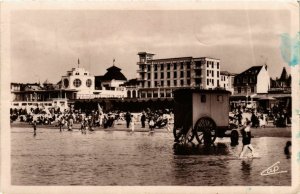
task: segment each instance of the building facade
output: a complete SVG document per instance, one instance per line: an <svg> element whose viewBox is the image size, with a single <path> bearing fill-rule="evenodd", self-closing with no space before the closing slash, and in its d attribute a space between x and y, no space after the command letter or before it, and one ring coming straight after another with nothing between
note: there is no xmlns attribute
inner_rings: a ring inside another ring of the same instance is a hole
<svg viewBox="0 0 300 194"><path fill-rule="evenodd" d="M234 91L234 80L235 74L227 72L228 71L221 71L220 74L221 75L220 78L220 87L226 89L224 90L230 91L233 95Z"/></svg>
<svg viewBox="0 0 300 194"><path fill-rule="evenodd" d="M93 95L95 84L95 77L93 76L87 71L83 68L78 68L80 67L76 68L71 68L73 69L69 71L68 70L66 75L62 76L61 81L62 84L61 85L62 89L69 90L75 90L77 91L76 95L78 95L74 98L81 98L82 96L86 96Z"/></svg>
<svg viewBox="0 0 300 194"><path fill-rule="evenodd" d="M268 93L268 92L270 88L270 77L268 71L267 65L262 65L264 66L254 66L239 74L234 77L234 95L248 96L252 96L257 94L261 94Z"/></svg>
<svg viewBox="0 0 300 194"><path fill-rule="evenodd" d="M172 91L179 88L190 88L213 89L220 86L220 60L206 57L193 58L193 57L170 58L162 59L153 59L154 54L149 53L145 52L138 53L139 57L139 61L136 64L140 67L137 71L139 75L138 80L140 82L139 95L140 98L165 98L172 97Z"/></svg>

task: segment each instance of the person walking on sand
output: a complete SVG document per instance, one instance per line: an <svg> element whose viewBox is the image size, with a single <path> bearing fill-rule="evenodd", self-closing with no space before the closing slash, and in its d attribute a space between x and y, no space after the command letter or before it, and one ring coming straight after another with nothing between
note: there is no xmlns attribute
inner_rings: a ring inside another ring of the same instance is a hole
<svg viewBox="0 0 300 194"><path fill-rule="evenodd" d="M125 116L126 124L126 125L128 129L131 121L131 115L129 111L128 111Z"/></svg>
<svg viewBox="0 0 300 194"><path fill-rule="evenodd" d="M142 128L145 128L145 124L146 118L145 114L143 111L141 118L141 122Z"/></svg>
<svg viewBox="0 0 300 194"><path fill-rule="evenodd" d="M252 145L251 144L251 130L250 132L251 122L247 119L249 118L246 118L245 125L246 126L241 129L242 137L242 141L243 145L242 150L239 156L240 158L244 158L244 155L246 152L248 148L251 152L253 157L254 155L254 149Z"/></svg>
<svg viewBox="0 0 300 194"><path fill-rule="evenodd" d="M33 131L34 129L33 133L34 131L34 136L36 136L36 129L37 125L35 119L33 122Z"/></svg>
<svg viewBox="0 0 300 194"><path fill-rule="evenodd" d="M134 132L135 128L135 119L133 115L131 115L131 124L130 122L131 126L131 132Z"/></svg>

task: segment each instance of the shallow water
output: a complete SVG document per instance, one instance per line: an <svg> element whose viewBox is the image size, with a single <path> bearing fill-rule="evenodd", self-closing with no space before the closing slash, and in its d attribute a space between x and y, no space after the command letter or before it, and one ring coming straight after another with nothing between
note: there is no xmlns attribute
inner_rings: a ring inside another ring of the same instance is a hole
<svg viewBox="0 0 300 194"><path fill-rule="evenodd" d="M145 132L139 132L133 133L121 131L98 131L84 135L77 131L69 132L65 131L61 133L54 129L38 129L37 136L33 137L32 128L12 128L12 185L19 185L135 185L194 185L198 186L241 185L245 186L268 185L291 185L291 160L286 158L283 152L285 144L291 138L273 138L269 137L252 139L252 144L262 158L241 160L236 157L241 150L241 144L235 147L230 146L229 138L217 139L215 146L208 149L195 145L181 146L173 142L173 137L171 133L154 133L150 135ZM261 177L261 172L278 161L281 170L289 172Z"/></svg>

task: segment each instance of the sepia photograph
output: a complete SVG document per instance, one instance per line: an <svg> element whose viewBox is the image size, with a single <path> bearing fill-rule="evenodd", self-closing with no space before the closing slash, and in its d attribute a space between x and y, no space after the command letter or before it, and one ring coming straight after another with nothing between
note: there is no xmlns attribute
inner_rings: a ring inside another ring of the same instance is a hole
<svg viewBox="0 0 300 194"><path fill-rule="evenodd" d="M289 3L278 2L250 3L224 3L209 2L172 5L166 2L146 3L103 3L46 4L2 4L1 26L4 30L1 36L1 153L1 192L8 193L50 193L77 192L86 187L109 193L193 193L209 191L216 193L233 193L237 185L242 193L294 193L299 192L299 125L298 105L299 69L299 5L296 0Z"/></svg>

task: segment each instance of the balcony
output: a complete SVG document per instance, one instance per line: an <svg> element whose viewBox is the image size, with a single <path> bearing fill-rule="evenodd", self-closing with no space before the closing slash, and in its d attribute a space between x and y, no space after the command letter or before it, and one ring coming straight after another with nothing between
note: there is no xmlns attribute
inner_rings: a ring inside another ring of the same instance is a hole
<svg viewBox="0 0 300 194"><path fill-rule="evenodd" d="M137 70L137 73L146 73L147 71L147 69L141 69Z"/></svg>
<svg viewBox="0 0 300 194"><path fill-rule="evenodd" d="M203 66L193 66L193 69L199 69L199 70L203 69Z"/></svg>
<svg viewBox="0 0 300 194"><path fill-rule="evenodd" d="M146 76L145 78L137 78L137 81L146 81L147 80Z"/></svg>
<svg viewBox="0 0 300 194"><path fill-rule="evenodd" d="M200 75L193 75L193 78L196 79L200 79L204 76Z"/></svg>

